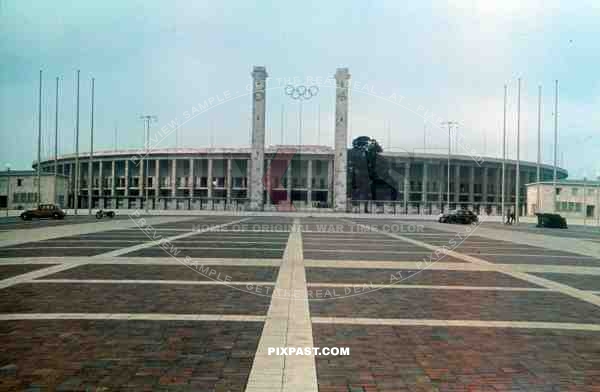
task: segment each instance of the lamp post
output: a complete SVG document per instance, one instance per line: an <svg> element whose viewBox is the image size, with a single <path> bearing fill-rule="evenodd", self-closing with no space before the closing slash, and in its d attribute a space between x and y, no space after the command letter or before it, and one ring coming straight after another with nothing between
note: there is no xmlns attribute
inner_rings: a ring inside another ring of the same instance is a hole
<svg viewBox="0 0 600 392"><path fill-rule="evenodd" d="M450 180L451 172L450 168L451 152L451 127L453 126L457 126L458 124L457 122L451 121L441 122L441 126L446 125L448 128L448 145L447 168L447 195L448 211L450 208Z"/></svg>
<svg viewBox="0 0 600 392"><path fill-rule="evenodd" d="M145 211L148 211L148 185L147 180L149 171L148 166L148 161L147 157L149 152L149 134L150 126L151 122L157 120L157 117L153 115L143 115L138 117L144 121L144 139L145 155L143 159L145 166L144 170L144 174L142 177L142 185L144 189L144 203Z"/></svg>

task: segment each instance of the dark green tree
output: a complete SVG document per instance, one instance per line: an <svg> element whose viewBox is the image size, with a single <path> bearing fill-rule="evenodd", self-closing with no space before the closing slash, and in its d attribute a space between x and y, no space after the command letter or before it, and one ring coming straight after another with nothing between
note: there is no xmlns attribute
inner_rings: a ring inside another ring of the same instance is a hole
<svg viewBox="0 0 600 392"><path fill-rule="evenodd" d="M354 139L352 143L352 148L349 153L348 158L349 175L351 195L352 199L365 200L373 200L376 195L377 184L380 180L377 173L378 161L381 162L380 154L384 151L375 139L367 136L361 136Z"/></svg>

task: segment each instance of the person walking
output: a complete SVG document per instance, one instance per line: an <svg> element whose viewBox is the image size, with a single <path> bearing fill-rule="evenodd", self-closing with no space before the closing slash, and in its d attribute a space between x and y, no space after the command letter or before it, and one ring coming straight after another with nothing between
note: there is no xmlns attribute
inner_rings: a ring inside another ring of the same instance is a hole
<svg viewBox="0 0 600 392"><path fill-rule="evenodd" d="M511 212L509 208L506 213L506 220L505 224L507 225L511 224Z"/></svg>

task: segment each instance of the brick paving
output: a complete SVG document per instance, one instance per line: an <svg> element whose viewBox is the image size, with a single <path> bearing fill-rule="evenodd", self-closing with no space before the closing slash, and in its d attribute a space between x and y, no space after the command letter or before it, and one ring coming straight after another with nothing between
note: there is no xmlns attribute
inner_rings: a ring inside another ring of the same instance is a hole
<svg viewBox="0 0 600 392"><path fill-rule="evenodd" d="M30 247L26 247L25 244L21 248L13 247L6 247L0 248L0 258L31 257L62 257L85 256L93 256L119 249L118 247L113 247L109 246L103 247L98 246L83 248L78 248L67 245L59 248L55 247L46 248Z"/></svg>
<svg viewBox="0 0 600 392"><path fill-rule="evenodd" d="M432 252L426 251L425 250L418 253L398 253L390 252L386 253L374 251L365 253L346 252L342 249L333 250L329 252L323 252L315 251L305 248L304 253L304 259L321 260L343 260L372 261L429 261ZM451 263L465 263L465 261L452 257L446 256L436 261Z"/></svg>
<svg viewBox="0 0 600 392"><path fill-rule="evenodd" d="M134 279L139 280L170 280L203 281L218 279L236 282L242 281L265 282L272 282L276 279L278 268L273 267L231 266L207 266L209 270L204 272L182 265L170 265L166 266L156 265L114 264L89 264L44 277L43 279L100 279L113 280L117 279L126 280Z"/></svg>
<svg viewBox="0 0 600 392"><path fill-rule="evenodd" d="M110 391L114 390L133 391L171 390L186 391L244 391L254 355L262 329L262 323L244 322L119 321L111 320L95 321L75 320L33 321L12 321L0 323L0 390Z"/></svg>
<svg viewBox="0 0 600 392"><path fill-rule="evenodd" d="M350 297L344 296L344 289L318 287L324 292L328 290L332 294L328 297L334 299L310 302L311 315L327 317L405 318L453 320L481 320L538 321L587 323L600 323L600 308L588 303L554 292L506 292L487 290L404 289L382 289L362 292L358 295ZM328 298L323 294L322 298Z"/></svg>
<svg viewBox="0 0 600 392"><path fill-rule="evenodd" d="M315 346L324 347L341 346L350 348L350 356L317 356L316 360L319 388L320 392L377 391L381 392L436 391L458 392L479 391L516 391L531 392L562 391L597 391L600 384L600 333L565 331L514 329L491 329L471 328L413 327L330 325L315 324L312 329Z"/></svg>
<svg viewBox="0 0 600 392"><path fill-rule="evenodd" d="M266 295L262 296L252 295L245 291L223 286L164 285L158 284L95 284L73 283L23 283L0 291L0 313L163 313L186 314L232 314L265 315L271 299Z"/></svg>
<svg viewBox="0 0 600 392"><path fill-rule="evenodd" d="M280 259L283 255L284 248L283 247L279 249L235 249L229 250L217 248L213 250L205 249L181 249L177 256L184 258L187 256L200 259L205 258L244 258L267 259ZM124 255L121 257L168 257L169 255L165 250L158 247L153 247L131 252Z"/></svg>
<svg viewBox="0 0 600 392"><path fill-rule="evenodd" d="M363 269L359 268L353 269L331 268L306 268L307 282L318 283L353 283L360 284L364 283L383 284L399 283L405 285L437 285L446 286L450 285L465 286L514 287L539 287L530 283L496 272L427 270L387 269Z"/></svg>

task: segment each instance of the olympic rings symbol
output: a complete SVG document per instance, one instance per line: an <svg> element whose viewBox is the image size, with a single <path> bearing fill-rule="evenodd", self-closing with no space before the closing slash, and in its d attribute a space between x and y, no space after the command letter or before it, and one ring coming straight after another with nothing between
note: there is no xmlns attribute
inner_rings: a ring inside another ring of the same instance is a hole
<svg viewBox="0 0 600 392"><path fill-rule="evenodd" d="M303 85L298 86L288 85L285 88L285 93L293 99L300 100L307 100L312 98L318 94L319 90L318 86L314 85L307 87Z"/></svg>

